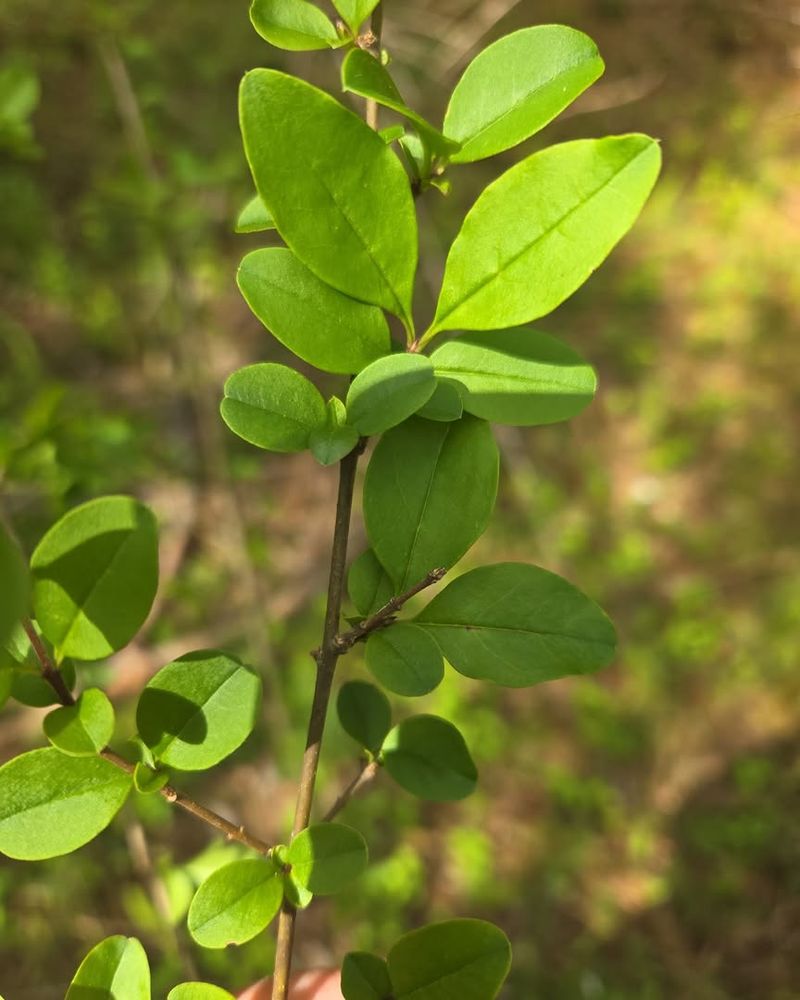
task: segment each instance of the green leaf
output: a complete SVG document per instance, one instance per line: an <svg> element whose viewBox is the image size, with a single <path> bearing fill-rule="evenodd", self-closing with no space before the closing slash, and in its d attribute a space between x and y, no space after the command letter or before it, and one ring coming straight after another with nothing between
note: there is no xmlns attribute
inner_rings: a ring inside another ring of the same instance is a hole
<svg viewBox="0 0 800 1000"><path fill-rule="evenodd" d="M459 383L446 378L437 377L436 388L432 396L418 412L418 415L426 419L447 422L460 419L464 411L464 407L461 392L458 387Z"/></svg>
<svg viewBox="0 0 800 1000"><path fill-rule="evenodd" d="M320 823L309 827L298 834L289 845L288 860L292 868L292 876L301 886L318 895L332 894L349 887L367 865L367 846L361 834L349 827L339 823Z"/></svg>
<svg viewBox="0 0 800 1000"><path fill-rule="evenodd" d="M378 4L379 0L333 0L334 6L353 33L354 36Z"/></svg>
<svg viewBox="0 0 800 1000"><path fill-rule="evenodd" d="M250 18L257 32L272 45L286 50L299 51L332 48L345 44L348 39L339 36L334 25L320 9L306 0L253 0L250 9Z"/></svg>
<svg viewBox="0 0 800 1000"><path fill-rule="evenodd" d="M482 330L518 326L551 312L585 282L634 223L652 189L660 169L661 155L657 141L643 135L624 135L595 140L580 140L546 148L512 167L483 191L469 212L448 254L442 288L433 324L422 340L426 341L437 331L457 329Z"/></svg>
<svg viewBox="0 0 800 1000"><path fill-rule="evenodd" d="M421 116L406 105L390 74L380 61L364 49L353 48L343 60L341 71L342 89L378 103L394 111L411 121L434 153L448 155L456 152L460 147L460 143L448 138Z"/></svg>
<svg viewBox="0 0 800 1000"><path fill-rule="evenodd" d="M502 37L482 51L468 66L455 88L446 113L443 129L446 135L461 143L462 148L451 156L453 162L464 163L490 156L510 148L542 129L572 102L603 73L604 65L594 42L582 32L560 25L543 25L523 29Z"/></svg>
<svg viewBox="0 0 800 1000"><path fill-rule="evenodd" d="M461 799L473 793L477 780L477 770L462 736L458 729L448 721L433 715L415 715L403 721L388 734L382 749L382 759L387 771L400 786L419 798L436 801L449 801Z"/></svg>
<svg viewBox="0 0 800 1000"><path fill-rule="evenodd" d="M140 760L135 766L133 774L133 781L135 789L142 794L152 794L161 790L169 782L169 773L164 770L157 770Z"/></svg>
<svg viewBox="0 0 800 1000"><path fill-rule="evenodd" d="M405 135L405 127L399 123L380 129L378 133L387 145L401 138Z"/></svg>
<svg viewBox="0 0 800 1000"><path fill-rule="evenodd" d="M145 951L137 939L119 935L107 938L92 949L81 964L66 994L65 1000L150 1000L150 971Z"/></svg>
<svg viewBox="0 0 800 1000"><path fill-rule="evenodd" d="M381 433L397 425L417 411L432 395L436 387L433 367L429 358L423 355L407 353L398 353L378 359L359 373L350 385L346 400L348 420L362 435L367 436Z"/></svg>
<svg viewBox="0 0 800 1000"><path fill-rule="evenodd" d="M444 665L442 655L436 643L424 630L413 624L402 622L373 633L368 639L366 649L366 663L375 678L386 688L396 694L409 697L422 696L435 689L444 677Z"/></svg>
<svg viewBox="0 0 800 1000"><path fill-rule="evenodd" d="M273 70L258 69L246 74L240 92L240 112L245 148L257 188L286 243L317 276L347 295L382 306L400 317L409 331L413 330L411 303L417 258L417 226L409 182L402 165L390 147L357 116L322 91L298 79Z"/></svg>
<svg viewBox="0 0 800 1000"><path fill-rule="evenodd" d="M27 613L30 594L30 586L27 567L18 547L0 523L0 644L4 643L19 620Z"/></svg>
<svg viewBox="0 0 800 1000"><path fill-rule="evenodd" d="M202 650L187 654L165 666L148 682L139 700L136 717L140 736L159 762L181 770L202 770L213 766L236 750L252 731L261 699L262 686L260 677L234 657L215 650Z"/></svg>
<svg viewBox="0 0 800 1000"><path fill-rule="evenodd" d="M345 406L339 398L334 396L327 403L327 422L325 427L312 432L309 441L310 450L318 462L324 466L333 465L349 454L358 443L359 437L358 431L347 423L347 415Z"/></svg>
<svg viewBox="0 0 800 1000"><path fill-rule="evenodd" d="M469 415L460 420L447 423L429 421L414 417L385 434L374 451L366 474L363 499L365 523L370 544L393 581L395 592L401 593L422 580L428 572L439 567L450 568L484 532L494 505L498 476L498 452L488 424Z"/></svg>
<svg viewBox="0 0 800 1000"><path fill-rule="evenodd" d="M341 973L341 991L345 1000L384 1000L391 996L392 988L386 961L378 956L364 952L351 952L344 957Z"/></svg>
<svg viewBox="0 0 800 1000"><path fill-rule="evenodd" d="M391 727L391 707L385 695L373 685L363 681L349 681L341 687L337 700L337 714L343 729L357 743L373 753L378 751Z"/></svg>
<svg viewBox="0 0 800 1000"><path fill-rule="evenodd" d="M507 938L499 928L484 921L462 918L426 926L404 935L389 952L388 963L394 1000L491 1000L496 997L510 969L511 949Z"/></svg>
<svg viewBox="0 0 800 1000"><path fill-rule="evenodd" d="M286 366L272 363L259 363L241 368L226 379L220 411L223 419L230 429L244 440L260 448L280 452L297 452L307 449L311 432L324 426L327 418L324 400L314 385L300 373Z"/></svg>
<svg viewBox="0 0 800 1000"><path fill-rule="evenodd" d="M43 724L45 734L54 747L68 755L78 757L91 757L107 746L113 735L115 718L113 706L103 691L95 688L84 690L74 705L60 707L45 717Z"/></svg>
<svg viewBox="0 0 800 1000"><path fill-rule="evenodd" d="M242 234L258 232L275 229L275 223L259 195L255 195L248 201L239 214L235 227L235 232Z"/></svg>
<svg viewBox="0 0 800 1000"><path fill-rule="evenodd" d="M291 905L298 909L306 909L314 899L313 894L297 882L293 877L291 872L282 875L284 896Z"/></svg>
<svg viewBox="0 0 800 1000"><path fill-rule="evenodd" d="M465 676L492 681L505 686L521 687L569 675L593 672L609 663L615 654L616 636L612 623L597 605L566 580L541 568L519 563L502 563L475 569L454 580L430 602L415 620L433 636L449 663Z"/></svg>
<svg viewBox="0 0 800 1000"><path fill-rule="evenodd" d="M39 860L69 853L86 844L106 828L123 804L131 788L131 776L103 758L80 758L66 756L54 748L45 748L22 754L0 767L0 853L19 860Z"/></svg>
<svg viewBox="0 0 800 1000"><path fill-rule="evenodd" d="M541 425L569 419L588 405L594 396L597 381L594 370L572 349L546 334L525 329L516 329L489 333L465 335L442 345L430 356L437 374L453 378L464 387L464 406L467 411L490 421L520 426Z"/></svg>
<svg viewBox="0 0 800 1000"><path fill-rule="evenodd" d="M366 617L383 607L394 594L392 582L375 555L373 549L367 549L353 561L349 569L347 582L349 596L360 614Z"/></svg>
<svg viewBox="0 0 800 1000"><path fill-rule="evenodd" d="M232 862L218 869L201 884L190 905L188 916L188 928L193 939L203 947L212 949L223 948L230 944L241 944L250 940L266 928L280 909L283 894L282 881L271 861L250 858Z"/></svg>
<svg viewBox="0 0 800 1000"><path fill-rule="evenodd" d="M217 986L201 982L187 982L174 987L167 996L167 1000L236 1000L231 993Z"/></svg>
<svg viewBox="0 0 800 1000"><path fill-rule="evenodd" d="M0 664L0 708L2 708L10 698L13 678L13 670L7 666Z"/></svg>
<svg viewBox="0 0 800 1000"><path fill-rule="evenodd" d="M21 624L16 624L4 647L0 647L0 666L9 670L11 677L11 696L20 703L32 707L45 707L60 703L59 697L50 683L43 677L40 663L25 631ZM74 662L68 658L62 662L58 669L68 690L72 691L76 682L76 675ZM49 645L43 637L37 623L33 621L33 626L45 645Z"/></svg>
<svg viewBox="0 0 800 1000"><path fill-rule="evenodd" d="M243 259L237 275L239 288L253 312L284 346L309 363L325 371L346 374L354 373L390 351L389 329L383 312L378 308L350 298L323 282L287 248L267 248L254 251Z"/></svg>
<svg viewBox="0 0 800 1000"><path fill-rule="evenodd" d="M31 566L34 583L33 602L37 622L54 647L58 660L68 655L84 661L105 657L126 645L145 621L155 596L158 579L158 541L156 520L149 508L127 496L111 496L88 502L70 511L47 532L33 553Z"/></svg>

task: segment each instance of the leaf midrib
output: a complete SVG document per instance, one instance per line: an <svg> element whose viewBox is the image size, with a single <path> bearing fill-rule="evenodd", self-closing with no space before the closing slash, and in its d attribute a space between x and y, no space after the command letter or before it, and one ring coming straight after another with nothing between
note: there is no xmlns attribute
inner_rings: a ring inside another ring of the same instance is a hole
<svg viewBox="0 0 800 1000"><path fill-rule="evenodd" d="M426 628L435 628L458 629L474 632L494 631L524 635L549 636L580 641L586 643L597 643L605 645L613 645L605 640L564 632L542 629L533 629L494 625L489 625L439 621L438 622L418 620L417 625Z"/></svg>
<svg viewBox="0 0 800 1000"><path fill-rule="evenodd" d="M414 997L436 985L458 976L462 975L472 968L501 953L507 956L507 948L504 946L491 949L483 952L477 957L473 959L466 964L424 983L420 986L414 988L412 992L403 992L397 1000L413 1000Z"/></svg>
<svg viewBox="0 0 800 1000"><path fill-rule="evenodd" d="M190 725L199 715L203 715L203 710L214 701L217 697L231 681L237 678L246 669L243 667L237 667L201 704L193 703L197 706L195 711L186 719L178 733L174 734L164 747L159 750L159 756L163 759L164 755L177 740L181 740L187 746L187 742L182 740L182 735ZM168 689L162 689L153 687L152 690L157 691L168 691ZM178 694L180 692L168 692Z"/></svg>

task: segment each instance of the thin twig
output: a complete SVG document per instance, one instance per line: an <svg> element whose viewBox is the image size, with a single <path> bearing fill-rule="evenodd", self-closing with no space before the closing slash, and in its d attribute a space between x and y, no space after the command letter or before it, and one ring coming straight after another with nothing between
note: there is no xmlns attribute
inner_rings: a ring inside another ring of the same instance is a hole
<svg viewBox="0 0 800 1000"><path fill-rule="evenodd" d="M243 826L238 826L184 794L170 785L166 785L158 791L166 801L176 805L221 833L229 840L239 842L263 855L269 856L272 850L271 846L246 831ZM61 705L72 706L77 702L67 688L60 671L55 666L30 619L24 619L22 625L29 639L39 662L42 676L53 688ZM132 776L136 766L106 746L98 755Z"/></svg>
<svg viewBox="0 0 800 1000"><path fill-rule="evenodd" d="M338 815L355 795L359 793L374 780L380 769L380 765L376 760L364 761L358 773L346 787L323 817L323 822L330 822Z"/></svg>
<svg viewBox="0 0 800 1000"><path fill-rule="evenodd" d="M380 60L382 30L383 22L383 10L382 3L378 3L371 17L368 48L372 51L376 58ZM368 125L377 132L378 126L378 103L369 98L366 102L366 109L365 118Z"/></svg>

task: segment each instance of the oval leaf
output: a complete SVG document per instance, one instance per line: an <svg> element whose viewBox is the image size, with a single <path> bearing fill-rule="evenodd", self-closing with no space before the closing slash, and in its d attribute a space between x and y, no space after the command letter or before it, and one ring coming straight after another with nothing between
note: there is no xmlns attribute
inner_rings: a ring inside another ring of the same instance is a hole
<svg viewBox="0 0 800 1000"><path fill-rule="evenodd" d="M68 757L54 748L45 748L26 753L13 759L0 768L0 853L21 860L39 860L69 853L89 842L107 826L122 806L131 788L131 778L127 773L104 759Z"/></svg>
<svg viewBox="0 0 800 1000"><path fill-rule="evenodd" d="M141 943L136 939L119 935L107 938L92 949L81 964L66 994L65 1000L150 1000L150 972L147 958Z"/></svg>
<svg viewBox="0 0 800 1000"><path fill-rule="evenodd" d="M346 39L340 37L331 21L318 7L306 0L252 0L250 11L251 22L259 34L272 45L286 50L299 51L332 48L345 44Z"/></svg>
<svg viewBox="0 0 800 1000"><path fill-rule="evenodd" d="M403 936L388 953L388 964L394 1000L473 1000L494 1000L510 970L511 947L504 933L494 925L476 919L456 919L420 928Z"/></svg>
<svg viewBox="0 0 800 1000"><path fill-rule="evenodd" d="M439 347L431 357L436 373L457 380L464 388L464 407L468 412L493 422L521 426L541 425L569 419L590 403L597 387L595 371L570 348L548 335L530 330L517 329L462 336Z"/></svg>
<svg viewBox="0 0 800 1000"><path fill-rule="evenodd" d="M432 395L436 387L433 367L428 357L418 354L400 353L378 359L358 374L350 386L346 401L348 421L364 436L381 433L397 425L417 411Z"/></svg>
<svg viewBox="0 0 800 1000"><path fill-rule="evenodd" d="M490 156L512 147L542 129L573 101L603 73L604 65L594 42L582 32L560 25L542 25L523 29L502 37L482 51L469 65L454 89L446 114L443 129L446 135L458 141L462 147L450 157L453 162L464 163Z"/></svg>
<svg viewBox="0 0 800 1000"><path fill-rule="evenodd" d="M494 506L498 477L498 452L488 424L467 415L460 420L446 423L429 421L414 417L385 434L374 451L366 474L364 490L364 517L371 546L393 580L395 592L401 593L418 583L432 570L439 567L450 568L484 532Z"/></svg>
<svg viewBox="0 0 800 1000"><path fill-rule="evenodd" d="M63 753L78 757L94 756L110 742L113 734L115 717L112 705L107 696L100 689L87 689L80 696L74 705L58 708L45 717L43 724L45 734L52 744Z"/></svg>
<svg viewBox="0 0 800 1000"><path fill-rule="evenodd" d="M218 869L201 884L190 905L188 916L188 927L191 935L197 943L206 948L223 948L230 944L241 944L253 938L270 923L279 910L283 895L282 881L272 862L259 859L244 859L232 862Z"/></svg>
<svg viewBox="0 0 800 1000"><path fill-rule="evenodd" d="M360 875L367 863L367 846L361 834L349 827L339 823L320 823L309 827L297 834L289 846L287 858L292 868L292 877L303 887L315 894L324 895L335 893L349 887L354 879Z"/></svg>
<svg viewBox="0 0 800 1000"><path fill-rule="evenodd" d="M312 432L309 441L310 450L318 462L324 466L329 466L339 461L352 451L359 441L359 435L356 429L348 424L346 410L341 400L334 396L327 402L327 421L325 427Z"/></svg>
<svg viewBox="0 0 800 1000"><path fill-rule="evenodd" d="M417 257L417 227L409 181L398 159L384 141L358 117L322 91L298 79L273 70L257 69L245 75L240 94L240 113L246 153L259 192L287 244L318 277L348 295L381 306L398 315L411 331L411 302Z"/></svg>
<svg viewBox="0 0 800 1000"><path fill-rule="evenodd" d="M357 34L360 27L369 16L378 4L379 0L333 0L334 6L354 34Z"/></svg>
<svg viewBox="0 0 800 1000"><path fill-rule="evenodd" d="M342 685L337 698L337 714L343 729L352 739L371 752L377 752L391 727L391 708L387 698L378 688L371 684L359 681L352 681Z"/></svg>
<svg viewBox="0 0 800 1000"><path fill-rule="evenodd" d="M215 985L199 982L187 982L174 987L167 996L167 1000L236 1000L231 993Z"/></svg>
<svg viewBox="0 0 800 1000"><path fill-rule="evenodd" d="M326 408L322 397L314 385L301 374L286 366L272 363L259 363L242 368L230 375L225 384L220 411L223 419L230 429L244 440L261 448L279 452L297 452L307 449L311 432L326 424Z"/></svg>
<svg viewBox="0 0 800 1000"><path fill-rule="evenodd" d="M383 744L382 759L387 771L400 786L419 798L436 801L451 801L461 799L473 793L477 780L477 770L462 735L454 725L444 719L431 715L415 715L403 721L390 732Z"/></svg>
<svg viewBox="0 0 800 1000"><path fill-rule="evenodd" d="M369 637L366 647L366 663L375 678L386 688L396 694L412 697L425 695L436 688L444 677L444 666L442 654L435 642L424 630L410 623L402 622L374 633Z"/></svg>
<svg viewBox="0 0 800 1000"><path fill-rule="evenodd" d="M436 641L449 663L462 674L512 687L527 686L568 675L592 672L608 664L615 654L616 636L613 625L599 606L561 577L538 567L517 563L501 563L475 569L456 579L431 601L416 620Z"/></svg>
<svg viewBox="0 0 800 1000"><path fill-rule="evenodd" d="M365 304L343 294L322 281L287 248L267 248L254 251L243 259L237 274L238 285L251 310L282 344L305 361L325 371L347 374L355 373L390 351L390 336L385 316L378 307Z"/></svg>
<svg viewBox="0 0 800 1000"><path fill-rule="evenodd" d="M34 583L33 598L36 619L46 637L54 646L58 660L68 655L85 661L107 656L126 645L145 621L155 596L158 579L158 550L157 525L152 511L131 497L114 496L94 500L75 508L59 520L45 535L33 553L31 566Z"/></svg>
<svg viewBox="0 0 800 1000"><path fill-rule="evenodd" d="M27 613L29 597L29 583L27 566L17 545L9 536L4 527L0 523L0 644L4 643L11 633L17 622Z"/></svg>
<svg viewBox="0 0 800 1000"><path fill-rule="evenodd" d="M358 612L366 617L383 607L393 596L393 585L372 549L368 549L353 561L348 572L347 582L349 595Z"/></svg>
<svg viewBox="0 0 800 1000"><path fill-rule="evenodd" d="M378 956L364 952L353 952L347 954L344 959L341 972L341 991L345 1000L384 1000L392 995L392 987L386 961Z"/></svg>
<svg viewBox="0 0 800 1000"><path fill-rule="evenodd" d="M463 415L464 409L461 391L458 387L459 383L447 379L437 378L436 388L433 394L426 404L418 411L418 415L427 419L448 422L459 419Z"/></svg>
<svg viewBox="0 0 800 1000"><path fill-rule="evenodd" d="M645 135L625 135L596 140L580 140L553 146L531 156L508 170L482 192L470 211L448 255L443 283L434 321L424 340L440 330L483 330L521 325L552 311L582 285L634 223L652 189L660 169L661 155L657 142Z"/></svg>
<svg viewBox="0 0 800 1000"><path fill-rule="evenodd" d="M242 234L258 232L275 229L275 223L259 195L255 195L243 208L239 214L235 228L236 232Z"/></svg>
<svg viewBox="0 0 800 1000"><path fill-rule="evenodd" d="M218 651L206 650L187 654L162 668L147 684L137 705L137 722L140 737L156 758L168 766L183 770L201 770L213 766L237 749L252 731L260 702L262 685L260 677L233 657Z"/></svg>

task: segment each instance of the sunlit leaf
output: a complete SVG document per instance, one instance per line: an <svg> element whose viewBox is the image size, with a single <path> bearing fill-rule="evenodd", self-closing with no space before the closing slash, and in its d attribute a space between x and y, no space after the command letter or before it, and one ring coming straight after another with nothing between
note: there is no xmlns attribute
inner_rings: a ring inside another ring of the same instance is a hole
<svg viewBox="0 0 800 1000"><path fill-rule="evenodd" d="M211 984L199 982L187 982L174 987L167 996L167 1000L234 1000L233 995L221 988Z"/></svg>
<svg viewBox="0 0 800 1000"><path fill-rule="evenodd" d="M91 688L84 691L73 705L60 707L45 717L43 724L45 734L53 745L63 753L78 757L94 756L108 744L112 738L115 720L113 707L107 696L99 689Z"/></svg>
<svg viewBox="0 0 800 1000"><path fill-rule="evenodd" d="M354 34L357 34L360 28L378 4L379 0L333 0L335 7Z"/></svg>
<svg viewBox="0 0 800 1000"><path fill-rule="evenodd" d="M218 869L201 884L190 905L188 916L188 928L195 941L205 948L223 948L230 944L241 944L253 938L271 922L279 910L283 894L282 880L273 863L268 860L248 858L232 862Z"/></svg>
<svg viewBox="0 0 800 1000"><path fill-rule="evenodd" d="M355 830L340 823L321 823L310 826L296 835L289 846L287 859L292 868L292 876L302 886L317 895L326 895L338 892L350 886L367 865L367 846L362 836Z"/></svg>
<svg viewBox="0 0 800 1000"><path fill-rule="evenodd" d="M107 938L92 949L81 964L66 994L65 1000L150 1000L150 972L147 957L141 943L136 939L119 935Z"/></svg>
<svg viewBox="0 0 800 1000"><path fill-rule="evenodd" d="M346 403L348 421L364 436L381 433L398 424L417 411L433 394L436 384L432 365L429 358L423 355L408 353L399 353L378 359L359 373L349 387Z"/></svg>
<svg viewBox="0 0 800 1000"><path fill-rule="evenodd" d="M275 223L259 195L254 195L242 209L238 216L235 228L236 232L242 234L258 232L275 229Z"/></svg>
<svg viewBox="0 0 800 1000"><path fill-rule="evenodd" d="M250 11L251 20L257 32L274 46L287 50L299 51L332 48L345 44L348 39L340 38L331 20L314 4L305 0L252 0Z"/></svg>

